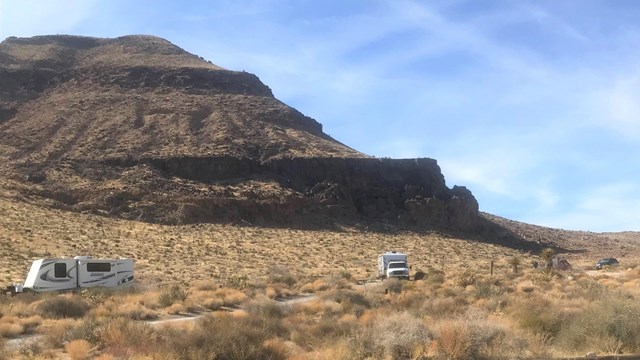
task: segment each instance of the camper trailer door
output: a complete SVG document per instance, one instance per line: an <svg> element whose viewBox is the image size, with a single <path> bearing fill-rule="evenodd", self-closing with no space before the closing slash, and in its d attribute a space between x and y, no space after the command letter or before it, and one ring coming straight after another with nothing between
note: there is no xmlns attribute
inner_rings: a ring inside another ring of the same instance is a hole
<svg viewBox="0 0 640 360"><path fill-rule="evenodd" d="M33 262L24 284L24 288L32 289L35 291L54 291L75 289L77 286L77 270L76 261L72 259L40 259Z"/></svg>

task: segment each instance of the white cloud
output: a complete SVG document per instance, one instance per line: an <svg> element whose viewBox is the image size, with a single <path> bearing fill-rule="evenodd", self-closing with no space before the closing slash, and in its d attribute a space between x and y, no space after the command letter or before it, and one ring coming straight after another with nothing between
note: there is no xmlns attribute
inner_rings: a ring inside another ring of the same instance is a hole
<svg viewBox="0 0 640 360"><path fill-rule="evenodd" d="M576 196L575 204L568 204L560 210L543 212L531 215L527 218L531 223L542 224L548 226L576 230L607 231L619 231L623 230L634 231L640 230L640 204L637 200L639 196L636 183L623 182L619 183L602 184L591 189L582 189Z"/></svg>
<svg viewBox="0 0 640 360"><path fill-rule="evenodd" d="M595 113L598 117L593 120L599 125L617 132L624 137L640 138L640 77L636 74L627 74L626 78L617 80L608 88L603 89L595 94L592 104L596 106Z"/></svg>

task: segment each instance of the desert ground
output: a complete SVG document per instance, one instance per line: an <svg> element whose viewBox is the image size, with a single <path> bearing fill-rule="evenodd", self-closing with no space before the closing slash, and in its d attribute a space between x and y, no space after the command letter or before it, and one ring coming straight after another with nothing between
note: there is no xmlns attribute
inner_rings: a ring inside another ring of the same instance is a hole
<svg viewBox="0 0 640 360"><path fill-rule="evenodd" d="M533 262L542 263L542 254L522 251L508 247L448 236L438 232L369 231L362 227L330 230L299 230L241 225L202 224L167 226L58 210L5 189L0 195L0 267L4 284L23 282L32 259L89 255L96 257L132 257L136 263L136 286L120 293L100 290L71 294L20 295L0 298L0 342L37 334L40 342L19 341L20 347L5 348L4 358L75 359L383 359L445 359L566 358L592 351L600 355L640 353L640 309L636 300L640 294L640 247L635 233L600 234L564 231L512 223L510 229L525 238L537 239L567 250L559 254L573 265L571 271L533 269ZM367 282L376 279L376 255L391 249L408 253L414 279L406 282L388 280L376 285ZM176 322L172 326L148 327L146 321L198 315L198 321ZM607 255L619 258L620 267L593 271L594 261ZM302 294L313 294L313 300L282 307L273 300ZM238 339L243 339L245 347L234 347Z"/></svg>

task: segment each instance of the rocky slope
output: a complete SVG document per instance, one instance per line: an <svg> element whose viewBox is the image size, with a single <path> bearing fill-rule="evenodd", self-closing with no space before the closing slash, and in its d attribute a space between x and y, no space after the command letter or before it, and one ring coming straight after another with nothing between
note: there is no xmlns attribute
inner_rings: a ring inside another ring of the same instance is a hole
<svg viewBox="0 0 640 360"><path fill-rule="evenodd" d="M336 141L323 132L321 124L274 98L270 89L253 74L226 70L187 52L162 39L148 36L129 36L113 39L104 39L70 36L44 36L31 38L8 38L0 44L0 159L4 176L19 195L62 208L163 223L242 222L291 226L326 226L340 222L370 221L415 227L470 231L479 227L478 204L470 191L463 187L448 188L435 159L392 160L371 158Z"/></svg>

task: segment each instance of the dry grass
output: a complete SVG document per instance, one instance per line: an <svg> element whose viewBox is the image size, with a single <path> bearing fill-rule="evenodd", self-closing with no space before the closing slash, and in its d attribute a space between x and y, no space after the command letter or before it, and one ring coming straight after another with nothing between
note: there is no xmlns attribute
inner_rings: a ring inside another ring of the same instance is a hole
<svg viewBox="0 0 640 360"><path fill-rule="evenodd" d="M70 342L65 345L65 350L69 356L71 360L83 360L91 358L91 353L92 347L90 343L85 340L74 340Z"/></svg>
<svg viewBox="0 0 640 360"><path fill-rule="evenodd" d="M140 306L144 293L105 293L105 297L89 314L101 316L57 320L4 315L0 320L7 324L31 324L48 337L43 347L29 349L40 354L64 347L69 358L95 357L99 348L103 358L222 359L357 359L378 358L401 359L497 359L508 358L537 359L582 354L588 351L603 353L634 352L640 350L640 308L624 289L633 279L618 281L604 281L577 274L573 277L556 275L545 280L549 290L523 291L541 274L530 270L514 278L508 269L502 274L479 274L474 284L461 287L458 282L464 271L442 272L443 282L437 287L425 280L403 283L402 291L384 293L384 286L370 287L366 293L363 288L344 289L331 278L323 279L333 287L311 300L290 306L283 306L270 299L264 288L241 290L198 284L183 290L188 294L185 300L157 310L163 317L187 306L207 308L200 303L218 299L217 307L230 297L242 309L230 313L217 311L196 321L152 327L143 322L132 322L131 317L117 312L117 307ZM67 304L73 304L73 297L81 298L80 294L64 297ZM484 285L496 288L490 291L481 290ZM36 298L33 303L44 302Z"/></svg>
<svg viewBox="0 0 640 360"><path fill-rule="evenodd" d="M68 357L136 358L163 359L237 358L308 359L420 358L427 357L458 359L473 358L543 358L584 354L587 350L608 353L640 351L640 308L635 304L640 293L639 268L630 266L604 272L583 271L590 265L590 253L573 255L577 264L573 273L535 270L526 265L539 258L502 247L434 234L401 233L392 235L353 231L311 231L207 224L196 226L160 226L46 209L0 196L0 236L13 241L0 241L0 268L6 282L21 282L32 258L84 254L107 257L128 256L136 259L137 288L126 291L93 290L77 295L31 295L0 299L0 337L9 338L31 333L45 334L45 341L37 346L24 346L23 353L56 358L65 346ZM423 279L409 282L387 281L383 286L355 285L357 281L375 277L375 255L391 248L408 252L414 269L423 269ZM201 321L153 328L135 320L158 319L185 312L212 313ZM316 293L315 299L284 308L272 300L305 292ZM513 273L509 261L516 255L521 261L519 273ZM639 255L629 252L623 262L631 264ZM489 274L489 260L494 260L494 275Z"/></svg>
<svg viewBox="0 0 640 360"><path fill-rule="evenodd" d="M84 254L100 257L131 257L135 259L137 283L146 290L161 284L207 282L209 287L225 283L234 277L245 276L250 284L268 280L274 265L285 267L293 278L316 277L347 272L356 280L375 277L375 260L378 254L391 248L402 249L409 254L414 267L424 269L434 265L440 270L455 269L473 264L477 267L488 269L489 259L507 259L518 252L493 245L429 234L401 233L396 235L357 232L349 228L342 232L281 229L208 224L196 226L166 226L105 218L44 208L8 199L0 194L0 254L4 254L0 259L0 283L14 283L23 281L33 259L44 257L68 257ZM313 280L302 286L304 291L321 291L329 287L324 280Z"/></svg>

